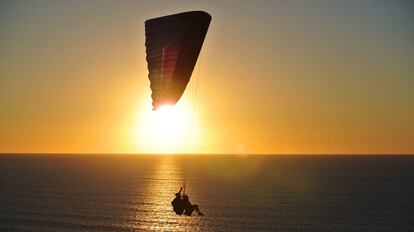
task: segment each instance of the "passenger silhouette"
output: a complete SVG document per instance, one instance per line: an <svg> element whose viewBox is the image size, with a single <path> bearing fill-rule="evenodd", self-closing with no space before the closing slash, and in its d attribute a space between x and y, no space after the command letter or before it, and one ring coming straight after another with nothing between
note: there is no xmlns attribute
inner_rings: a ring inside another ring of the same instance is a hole
<svg viewBox="0 0 414 232"><path fill-rule="evenodd" d="M173 209L177 215L182 215L184 212L184 203L182 198L181 197L181 192L183 188L181 187L179 191L175 195L175 197L171 203L173 207Z"/></svg>
<svg viewBox="0 0 414 232"><path fill-rule="evenodd" d="M199 216L200 215L205 215L199 210L199 206L196 204L192 205L189 199L188 195L183 195L183 200L184 210L185 208L184 214L188 216L191 216L192 213L195 209Z"/></svg>

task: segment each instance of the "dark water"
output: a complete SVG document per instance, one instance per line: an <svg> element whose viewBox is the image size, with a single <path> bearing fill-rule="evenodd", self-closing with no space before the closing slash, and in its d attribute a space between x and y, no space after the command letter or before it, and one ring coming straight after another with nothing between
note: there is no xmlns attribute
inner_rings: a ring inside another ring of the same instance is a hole
<svg viewBox="0 0 414 232"><path fill-rule="evenodd" d="M141 231L156 230L179 231L195 230L204 231L251 231L255 230L272 231L414 231L414 156L212 156L164 156L102 155L0 155L0 231ZM173 213L170 202L185 178L191 201L200 205L206 216L179 217Z"/></svg>

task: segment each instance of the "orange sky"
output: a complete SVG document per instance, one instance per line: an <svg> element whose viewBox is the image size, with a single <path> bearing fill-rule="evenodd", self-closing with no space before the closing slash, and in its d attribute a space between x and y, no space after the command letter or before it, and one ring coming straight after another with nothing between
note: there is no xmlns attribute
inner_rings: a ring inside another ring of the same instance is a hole
<svg viewBox="0 0 414 232"><path fill-rule="evenodd" d="M414 51L413 4L409 1L368 1L224 1L54 1L1 1L0 9L0 152L60 152L151 153L155 152L230 153L414 153ZM177 128L172 128L173 141L155 134L151 114L150 90L145 59L144 23L146 19L189 10L206 10L213 18L196 69L189 87L179 104ZM194 96L194 89L198 89L195 107L187 106ZM162 149L156 144L170 142L169 147ZM180 115L188 109L193 115L184 115L184 123Z"/></svg>

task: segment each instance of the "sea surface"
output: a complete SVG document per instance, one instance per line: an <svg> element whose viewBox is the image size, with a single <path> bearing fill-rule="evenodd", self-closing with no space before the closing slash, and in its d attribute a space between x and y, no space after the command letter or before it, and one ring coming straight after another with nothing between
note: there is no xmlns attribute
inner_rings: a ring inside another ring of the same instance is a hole
<svg viewBox="0 0 414 232"><path fill-rule="evenodd" d="M414 231L414 156L315 156L197 155L101 155L3 154L0 158L0 231L150 231L154 230L167 231ZM172 210L171 202L175 194L185 182L191 203L198 203L205 216L178 216Z"/></svg>

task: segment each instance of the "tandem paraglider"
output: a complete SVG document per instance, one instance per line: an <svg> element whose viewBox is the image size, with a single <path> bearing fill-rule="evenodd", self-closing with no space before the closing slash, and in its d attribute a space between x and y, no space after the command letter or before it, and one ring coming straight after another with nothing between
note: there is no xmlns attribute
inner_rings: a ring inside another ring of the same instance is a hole
<svg viewBox="0 0 414 232"><path fill-rule="evenodd" d="M181 187L179 191L175 195L175 197L171 203L173 207L174 212L178 215L183 215L191 216L194 210L195 211L199 214L198 215L204 216L202 215L204 215L200 210L198 205L196 204L193 205L189 200L189 196L184 193L182 196L181 193L184 187Z"/></svg>
<svg viewBox="0 0 414 232"><path fill-rule="evenodd" d="M203 11L191 11L162 17L150 19L145 22L145 32L146 38L145 42L146 50L146 58L148 66L150 85L152 92L152 106L154 111L165 105L175 105L183 94L189 82L205 38L212 17L207 13ZM190 204L189 196L185 194L185 187L181 187L179 192L176 193L172 203L173 209L176 214L191 216L194 211L203 216L197 204Z"/></svg>

